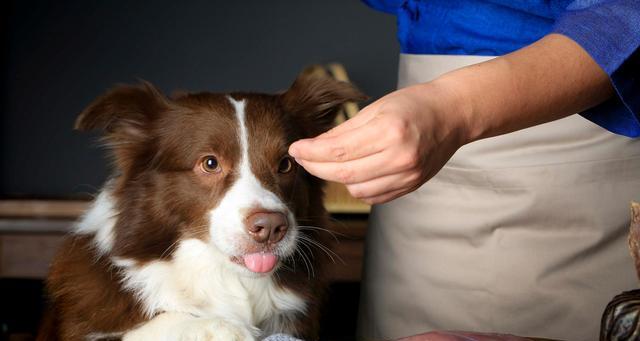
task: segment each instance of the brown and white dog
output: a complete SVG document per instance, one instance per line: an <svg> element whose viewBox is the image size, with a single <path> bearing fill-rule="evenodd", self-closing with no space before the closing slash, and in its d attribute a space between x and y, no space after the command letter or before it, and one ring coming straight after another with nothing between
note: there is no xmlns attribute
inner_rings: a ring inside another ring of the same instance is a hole
<svg viewBox="0 0 640 341"><path fill-rule="evenodd" d="M76 122L78 130L104 129L104 142L113 155L115 172L54 259L47 282L50 305L39 334L39 340L256 340L274 333L287 333L310 340L317 338L319 300L322 284L319 278L325 241L318 227L327 227L328 217L322 203L322 182L308 174L287 155L288 144L300 138L315 136L329 128L340 105L347 101L361 100L363 95L349 84L321 78L299 77L286 92L274 95L246 93L215 94L207 93L184 94L168 99L147 82L137 86L119 86L99 98L80 114Z"/></svg>

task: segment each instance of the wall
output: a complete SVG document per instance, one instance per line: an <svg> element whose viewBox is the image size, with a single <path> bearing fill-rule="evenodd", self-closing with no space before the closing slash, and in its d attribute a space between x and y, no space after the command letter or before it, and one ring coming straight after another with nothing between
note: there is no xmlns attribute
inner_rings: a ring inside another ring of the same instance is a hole
<svg viewBox="0 0 640 341"><path fill-rule="evenodd" d="M310 64L338 61L345 65L353 81L370 96L376 98L393 89L396 81L398 47L395 37L395 17L372 10L356 0L294 1L123 1L13 1L3 3L3 57L0 132L0 196L50 198L83 196L96 192L108 173L108 165L94 135L85 135L71 130L75 116L93 99L114 84L135 82L139 78L149 80L167 93L175 89L220 91L245 90L270 92L285 89L303 67Z"/></svg>

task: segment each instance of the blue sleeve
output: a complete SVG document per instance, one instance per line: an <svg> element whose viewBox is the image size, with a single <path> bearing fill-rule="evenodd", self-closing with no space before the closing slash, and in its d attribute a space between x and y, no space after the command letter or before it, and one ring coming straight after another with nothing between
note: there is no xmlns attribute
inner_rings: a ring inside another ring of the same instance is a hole
<svg viewBox="0 0 640 341"><path fill-rule="evenodd" d="M399 8L405 0L362 0L366 5L376 10L388 13L389 14L396 15Z"/></svg>
<svg viewBox="0 0 640 341"><path fill-rule="evenodd" d="M557 20L553 32L565 35L580 44L609 76L617 95L603 103L582 113L584 117L612 132L630 137L640 137L640 0L577 0L572 2Z"/></svg>

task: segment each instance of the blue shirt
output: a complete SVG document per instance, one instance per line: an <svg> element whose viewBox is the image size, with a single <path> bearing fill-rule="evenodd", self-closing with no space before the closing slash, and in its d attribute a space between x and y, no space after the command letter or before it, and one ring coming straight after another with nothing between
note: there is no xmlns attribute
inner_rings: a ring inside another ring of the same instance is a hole
<svg viewBox="0 0 640 341"><path fill-rule="evenodd" d="M613 132L631 137L640 137L640 0L526 0L521 1L503 0L427 0L363 0L371 7L397 16L398 38L403 53L418 54L491 55L503 55L532 43L550 33L563 34L580 44L609 76L616 91L617 95L603 103L582 113L584 117Z"/></svg>

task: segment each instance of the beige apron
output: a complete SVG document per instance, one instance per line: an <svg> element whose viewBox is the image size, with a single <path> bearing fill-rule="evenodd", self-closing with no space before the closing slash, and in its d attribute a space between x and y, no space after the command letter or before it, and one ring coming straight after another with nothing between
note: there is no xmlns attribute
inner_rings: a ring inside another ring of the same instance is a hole
<svg viewBox="0 0 640 341"><path fill-rule="evenodd" d="M626 243L629 220L629 201L640 199L640 139L635 140L612 134L576 114L564 119L505 135L475 142L461 148L437 175L416 191L396 200L373 208L367 237L358 332L361 340L387 340L437 329L500 332L572 340L597 340L601 314L606 304L615 294L638 286ZM486 60L491 57L402 55L400 60L399 87L430 80L447 71Z"/></svg>

